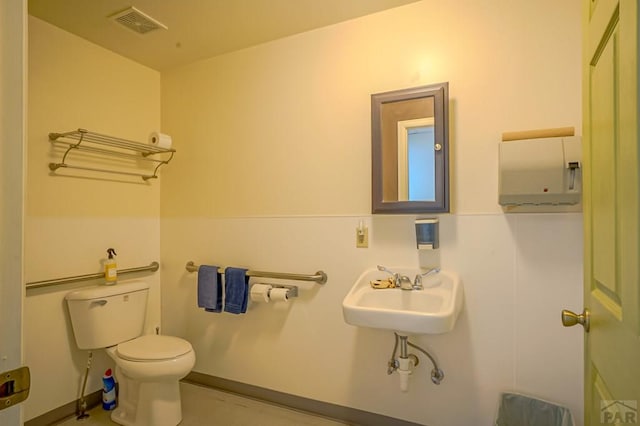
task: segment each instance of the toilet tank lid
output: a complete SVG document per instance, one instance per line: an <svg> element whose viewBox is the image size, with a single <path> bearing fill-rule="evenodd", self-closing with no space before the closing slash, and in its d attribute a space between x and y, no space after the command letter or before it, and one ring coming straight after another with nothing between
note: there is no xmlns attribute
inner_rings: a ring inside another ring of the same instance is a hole
<svg viewBox="0 0 640 426"><path fill-rule="evenodd" d="M149 289L149 284L145 281L129 281L125 283L119 283L115 285L101 285L82 288L66 294L65 299L68 300L89 300L112 296L134 292Z"/></svg>

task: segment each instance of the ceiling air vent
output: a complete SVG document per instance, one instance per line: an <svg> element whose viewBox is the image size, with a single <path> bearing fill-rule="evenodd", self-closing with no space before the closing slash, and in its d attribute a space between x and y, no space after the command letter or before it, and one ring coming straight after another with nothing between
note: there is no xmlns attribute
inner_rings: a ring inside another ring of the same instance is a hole
<svg viewBox="0 0 640 426"><path fill-rule="evenodd" d="M143 34L159 29L168 29L168 27L144 13L134 7L131 7L127 9L110 16L110 18L131 30L135 31L136 33Z"/></svg>

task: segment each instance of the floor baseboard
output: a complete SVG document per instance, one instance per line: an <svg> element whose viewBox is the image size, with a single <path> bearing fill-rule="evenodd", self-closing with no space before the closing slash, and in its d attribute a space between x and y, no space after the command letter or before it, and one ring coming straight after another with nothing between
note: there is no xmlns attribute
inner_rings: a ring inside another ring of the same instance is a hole
<svg viewBox="0 0 640 426"><path fill-rule="evenodd" d="M353 425L382 426L421 426L416 423L352 408L315 400L226 379L197 372L191 372L182 380L189 383L213 388L292 409L332 419ZM76 414L79 400L76 400L43 414L24 423L25 426L47 426L71 417ZM102 390L86 395L87 410L100 404L102 400Z"/></svg>
<svg viewBox="0 0 640 426"><path fill-rule="evenodd" d="M48 412L23 423L26 426L48 426L77 414L77 411L79 400L76 400L69 403ZM85 396L85 398L87 405L87 411L91 408L101 404L102 400L102 390L97 391Z"/></svg>
<svg viewBox="0 0 640 426"><path fill-rule="evenodd" d="M282 406L333 419L354 425L381 426L419 426L419 424L378 414L352 408L319 401L243 383L192 371L183 381L221 390Z"/></svg>

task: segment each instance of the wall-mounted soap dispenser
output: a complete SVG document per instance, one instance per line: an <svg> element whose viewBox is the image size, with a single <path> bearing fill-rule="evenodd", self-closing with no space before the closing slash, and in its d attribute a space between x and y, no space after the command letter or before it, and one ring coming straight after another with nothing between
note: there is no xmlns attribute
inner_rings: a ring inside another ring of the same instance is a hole
<svg viewBox="0 0 640 426"><path fill-rule="evenodd" d="M416 219L415 224L417 249L437 249L439 246L439 222L437 218L430 218L426 219Z"/></svg>

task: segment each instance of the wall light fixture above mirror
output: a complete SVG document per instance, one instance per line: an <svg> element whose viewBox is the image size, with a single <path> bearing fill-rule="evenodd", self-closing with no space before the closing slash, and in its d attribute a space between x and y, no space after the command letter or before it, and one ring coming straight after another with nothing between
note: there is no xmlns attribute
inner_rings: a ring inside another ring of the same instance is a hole
<svg viewBox="0 0 640 426"><path fill-rule="evenodd" d="M416 213L444 213L449 211L449 179L448 82L381 93L371 95L372 115L372 213L391 214Z"/></svg>

